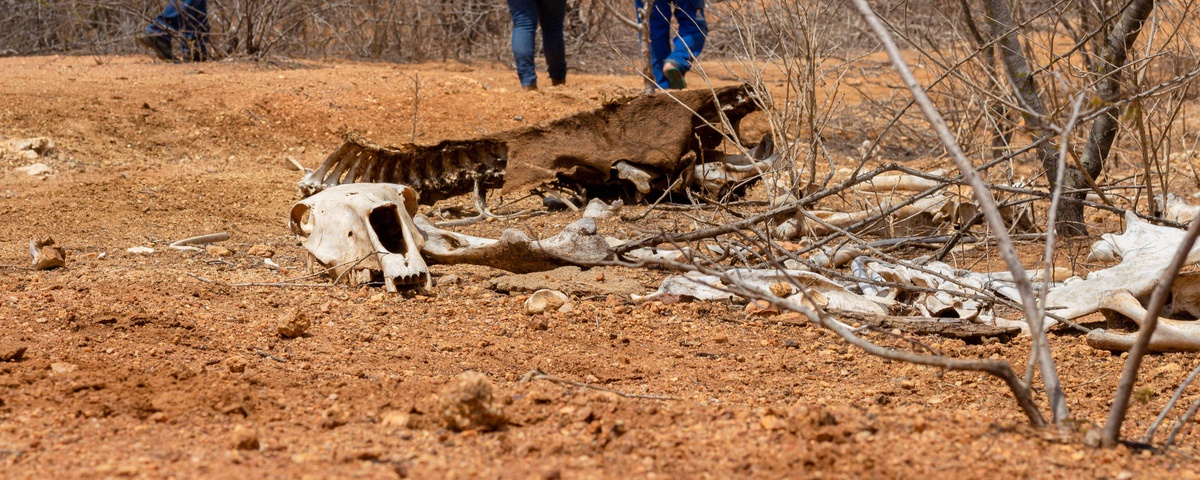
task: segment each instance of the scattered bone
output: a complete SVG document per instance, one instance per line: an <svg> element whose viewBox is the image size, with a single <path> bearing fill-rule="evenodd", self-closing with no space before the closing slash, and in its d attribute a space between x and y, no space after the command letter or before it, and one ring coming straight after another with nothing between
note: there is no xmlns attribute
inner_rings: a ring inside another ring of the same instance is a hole
<svg viewBox="0 0 1200 480"><path fill-rule="evenodd" d="M485 375L472 371L466 371L455 377L451 382L440 389L436 396L438 413L445 426L455 431L478 430L488 431L497 429L509 423L500 405L493 400L492 383Z"/></svg>
<svg viewBox="0 0 1200 480"><path fill-rule="evenodd" d="M738 279L738 283L766 295L773 288L780 290L776 285L781 283L798 288L800 292L790 296L787 300L834 310L855 311L882 315L887 313L885 306L866 297L848 291L842 286L819 274L809 271L762 269L732 269L725 274ZM705 301L745 301L739 296L727 290L720 277L689 272L687 274L670 276L664 279L657 292L643 296L634 296L635 301L649 301L661 298L675 296Z"/></svg>
<svg viewBox="0 0 1200 480"><path fill-rule="evenodd" d="M524 313L528 315L538 314L550 310L555 310L565 305L569 300L567 295L558 291L546 289L542 289L533 293L524 303Z"/></svg>
<svg viewBox="0 0 1200 480"><path fill-rule="evenodd" d="M426 241L411 218L417 208L417 194L413 189L400 185L379 183L375 184L353 184L336 186L296 203L292 208L289 224L292 232L301 237L303 245L321 265L332 270L335 279L347 276L352 281L372 280L380 275L389 293L397 291L398 285L431 287L431 278L420 252Z"/></svg>
<svg viewBox="0 0 1200 480"><path fill-rule="evenodd" d="M767 134L760 142L745 155L726 155L717 161L701 163L693 167L693 180L702 190L719 195L729 191L737 191L739 187L744 187L746 181L778 170L784 167L784 157L777 152L771 134Z"/></svg>
<svg viewBox="0 0 1200 480"><path fill-rule="evenodd" d="M549 270L567 265L583 265L610 259L614 255L603 238L597 234L595 222L590 217L579 220L567 226L564 231L551 237L535 241L523 232L513 229L505 230L498 240L470 236L438 228L422 215L417 215L414 220L417 227L424 236L424 243L421 253L430 263L443 264L469 264L487 266L517 273L525 273Z"/></svg>
<svg viewBox="0 0 1200 480"><path fill-rule="evenodd" d="M288 170L305 172L308 171L297 159L290 155L289 155L284 158L283 165Z"/></svg>
<svg viewBox="0 0 1200 480"><path fill-rule="evenodd" d="M1136 298L1149 294L1182 242L1185 232L1176 228L1151 225L1130 212L1125 215L1126 230L1122 235L1105 234L1092 248L1094 258L1121 258L1121 263L1110 268L1090 273L1085 280L1066 283L1047 292L1047 308L1053 313L1067 319L1073 319L1098 311L1101 299L1121 290L1127 291ZM1193 264L1200 260L1200 248L1194 247L1187 258L1187 264Z"/></svg>
<svg viewBox="0 0 1200 480"><path fill-rule="evenodd" d="M941 182L918 176L906 174L898 175L880 175L854 187L856 191L864 193L880 193L903 192L915 193L939 186Z"/></svg>
<svg viewBox="0 0 1200 480"><path fill-rule="evenodd" d="M311 321L304 312L298 310L281 315L278 320L277 325L277 332L282 338L291 339L302 336L311 326Z"/></svg>
<svg viewBox="0 0 1200 480"><path fill-rule="evenodd" d="M1165 198L1162 195L1158 196L1159 204L1163 214L1163 219L1185 224L1190 223L1200 211L1200 205L1192 205L1182 198L1170 193L1166 193Z"/></svg>
<svg viewBox="0 0 1200 480"><path fill-rule="evenodd" d="M1200 321L1183 321L1160 317L1157 326L1149 342L1149 350L1157 352L1189 352L1200 351ZM1097 302L1098 307L1118 313L1141 325L1148 313L1146 309L1128 290L1103 291ZM1086 338L1088 345L1098 349L1118 351L1129 350L1135 341L1138 333L1122 334L1103 329L1090 331Z"/></svg>
<svg viewBox="0 0 1200 480"><path fill-rule="evenodd" d="M154 253L154 249L149 247L139 246L134 246L136 247L131 247L125 250L129 253L137 255L144 254L150 254Z"/></svg>
<svg viewBox="0 0 1200 480"><path fill-rule="evenodd" d="M62 247L55 245L55 241L50 237L43 239L32 239L29 244L32 261L32 265L35 270L48 270L65 266L66 260L66 252Z"/></svg>
<svg viewBox="0 0 1200 480"><path fill-rule="evenodd" d="M521 194L543 185L561 183L598 191L617 189L628 193L628 186L640 194L668 188L669 180L682 178L695 161L701 164L726 158L716 151L728 133L735 133L743 117L759 109L748 86L744 85L705 90L690 90L668 95L637 96L611 102L600 108L541 124L524 127L469 140L444 141L432 146L407 144L396 147L378 146L352 136L317 168L299 182L300 191L307 196L334 185L361 182L403 183L417 190L422 204L473 192L478 181L484 191L502 187L505 192ZM712 125L730 125L735 132L721 132ZM612 173L627 179L618 186Z"/></svg>
<svg viewBox="0 0 1200 480"><path fill-rule="evenodd" d="M640 195L645 195L651 192L651 183L654 179L655 175L646 169L640 168L627 161L621 161L615 162L614 168L617 172L619 178L633 183Z"/></svg>
<svg viewBox="0 0 1200 480"><path fill-rule="evenodd" d="M53 174L53 169L50 167L42 163L35 163L27 166L15 168L14 170L21 173L24 173L30 176L47 176Z"/></svg>
<svg viewBox="0 0 1200 480"><path fill-rule="evenodd" d="M54 152L55 148L53 141L44 137L31 137L33 138L0 140L0 157L7 155L11 155L18 158L31 159L35 159Z"/></svg>
<svg viewBox="0 0 1200 480"><path fill-rule="evenodd" d="M891 287L880 287L864 281L859 283L859 287L866 296L877 296L914 306L922 317L974 318L979 317L981 305L977 300L967 298L965 294L978 294L984 292L986 285L981 279L959 272L943 262L930 262L922 266L926 270L940 275L935 275L904 266L887 263L868 257L858 257L852 263L852 274L864 280L913 286L937 291L933 293L918 293ZM956 282L946 280L955 278Z"/></svg>
<svg viewBox="0 0 1200 480"><path fill-rule="evenodd" d="M594 198L588 204L582 215L583 218L602 219L610 218L616 215L623 205L623 201L619 199L609 204L598 198Z"/></svg>
<svg viewBox="0 0 1200 480"><path fill-rule="evenodd" d="M202 251L202 249L194 245L201 245L228 240L230 237L228 233L224 232L209 234L191 237L179 240L170 244L169 248L176 250L189 251Z"/></svg>

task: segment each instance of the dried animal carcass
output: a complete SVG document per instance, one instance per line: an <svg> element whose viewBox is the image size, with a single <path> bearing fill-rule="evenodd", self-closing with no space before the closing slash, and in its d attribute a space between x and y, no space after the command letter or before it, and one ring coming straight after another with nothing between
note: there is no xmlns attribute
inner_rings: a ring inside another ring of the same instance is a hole
<svg viewBox="0 0 1200 480"><path fill-rule="evenodd" d="M635 196L667 189L674 180L702 175L702 181L709 185L726 170L742 173L771 167L760 158L729 157L730 168L696 168L707 163L724 161L728 156L718 150L727 134L736 133L742 118L758 109L748 86L739 86L634 97L611 102L600 108L537 125L529 126L468 140L449 140L430 146L408 144L397 147L380 146L352 136L319 167L298 182L303 195L308 196L335 185L363 182L401 183L417 190L422 205L474 191L501 188L508 193L522 193L543 185L558 184L575 189L586 189L592 196L610 196L616 193L631 193ZM766 155L768 149L759 149L760 156Z"/></svg>

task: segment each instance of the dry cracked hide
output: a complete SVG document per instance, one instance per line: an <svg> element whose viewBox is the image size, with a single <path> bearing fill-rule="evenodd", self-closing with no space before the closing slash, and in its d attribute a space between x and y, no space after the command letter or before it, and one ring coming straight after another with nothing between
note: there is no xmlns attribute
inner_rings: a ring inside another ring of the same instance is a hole
<svg viewBox="0 0 1200 480"><path fill-rule="evenodd" d="M586 189L591 196L643 195L652 190L663 191L672 179L696 175L694 166L727 159L718 149L727 133L735 133L742 118L758 109L747 85L632 97L611 102L598 109L539 124L467 140L448 140L432 146L409 144L393 147L376 145L352 136L298 184L305 197L334 185L361 182L401 183L417 190L422 204L473 192L477 184L482 191L500 188L506 193L522 194L543 185L556 184L576 189ZM764 169L749 159L729 155L729 169L703 169L701 175L719 177L724 173ZM767 149L759 149L758 155L768 155Z"/></svg>

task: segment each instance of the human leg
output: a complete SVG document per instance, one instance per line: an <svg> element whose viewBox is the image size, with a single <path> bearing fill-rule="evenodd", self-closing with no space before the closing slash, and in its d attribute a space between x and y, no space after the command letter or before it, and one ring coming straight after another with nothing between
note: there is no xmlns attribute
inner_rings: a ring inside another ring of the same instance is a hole
<svg viewBox="0 0 1200 480"><path fill-rule="evenodd" d="M534 40L538 22L538 10L536 0L507 0L513 23L511 43L518 76L523 87L528 88L536 88L536 73L534 60L535 50Z"/></svg>
<svg viewBox="0 0 1200 480"><path fill-rule="evenodd" d="M207 0L180 0L181 6L180 11L182 15L180 33L183 39L182 43L183 59L193 61L202 61L208 59L207 42L210 27L207 16Z"/></svg>
<svg viewBox="0 0 1200 480"><path fill-rule="evenodd" d="M650 10L649 27L651 62L651 68L656 83L662 88L669 88L669 82L663 72L663 63L671 52L671 41L670 18L672 10L671 0L654 0ZM638 12L638 21L642 21L641 12L644 7L642 0L636 0L635 4Z"/></svg>
<svg viewBox="0 0 1200 480"><path fill-rule="evenodd" d="M538 0L539 19L542 32L543 49L548 69L548 75L555 86L566 82L567 67L564 36L564 23L566 4L566 0Z"/></svg>
<svg viewBox="0 0 1200 480"><path fill-rule="evenodd" d="M693 62L703 49L708 32L708 28L704 13L704 0L675 0L675 10L674 15L678 24L679 35L674 39L672 50L666 60L677 67L681 74L686 74L692 67Z"/></svg>

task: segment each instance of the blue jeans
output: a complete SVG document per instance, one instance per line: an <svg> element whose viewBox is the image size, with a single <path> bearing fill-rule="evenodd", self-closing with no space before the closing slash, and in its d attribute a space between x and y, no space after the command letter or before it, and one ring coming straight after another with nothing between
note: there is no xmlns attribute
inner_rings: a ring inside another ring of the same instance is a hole
<svg viewBox="0 0 1200 480"><path fill-rule="evenodd" d="M692 67L693 62L702 50L708 33L708 28L704 13L704 0L653 0L649 25L650 44L652 68L656 83L663 89L669 88L669 83L663 72L664 61L672 61L685 75ZM679 35L672 40L671 25L672 16L677 20ZM640 13L643 7L643 0L635 0L639 21L641 21Z"/></svg>
<svg viewBox="0 0 1200 480"><path fill-rule="evenodd" d="M566 5L566 0L507 0L513 23L512 36L512 48L518 75L522 86L535 86L537 77L535 66L535 34L539 24L542 30L542 44L549 76L554 81L565 81L567 70L563 29Z"/></svg>
<svg viewBox="0 0 1200 480"><path fill-rule="evenodd" d="M208 58L206 43L210 28L207 16L207 0L168 0L166 8L146 30L146 35L179 35L182 39L181 46L184 60L196 60Z"/></svg>

